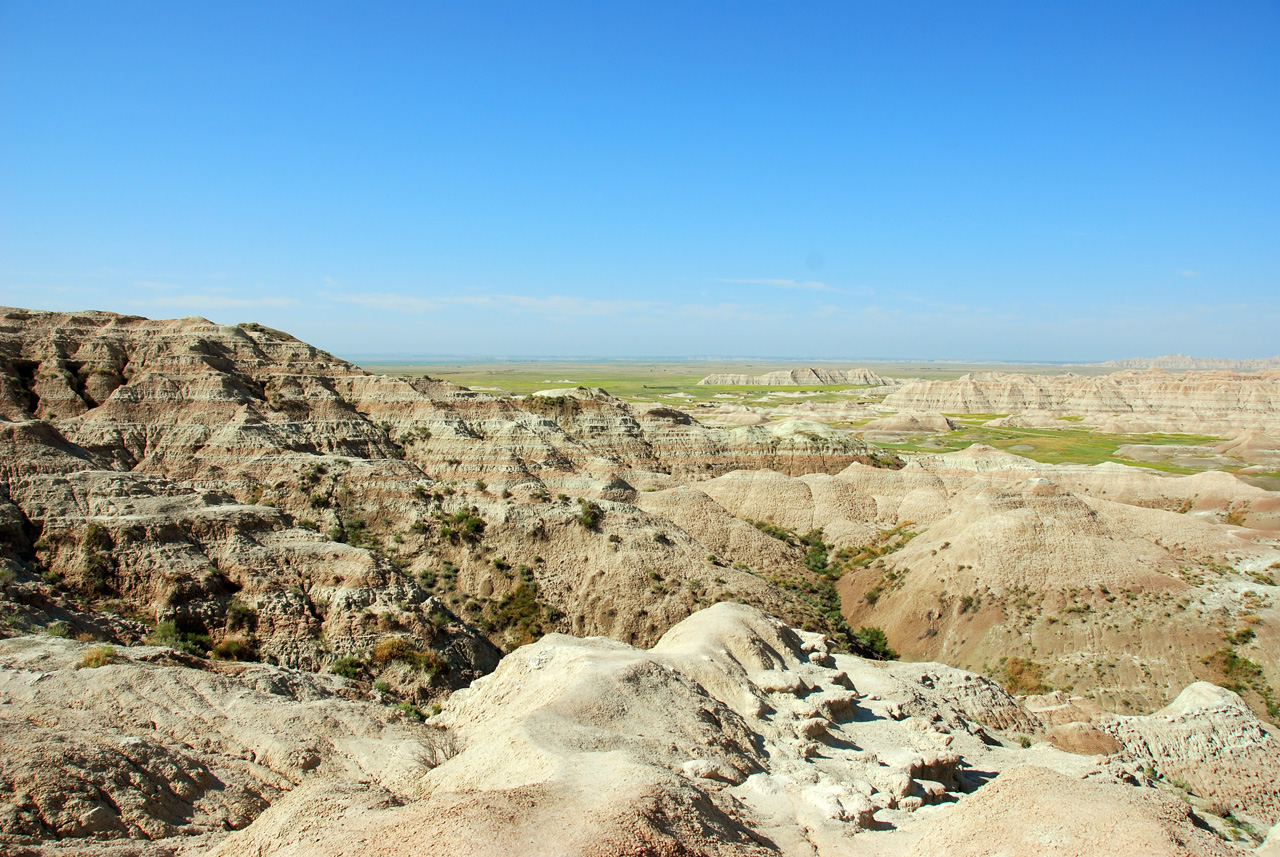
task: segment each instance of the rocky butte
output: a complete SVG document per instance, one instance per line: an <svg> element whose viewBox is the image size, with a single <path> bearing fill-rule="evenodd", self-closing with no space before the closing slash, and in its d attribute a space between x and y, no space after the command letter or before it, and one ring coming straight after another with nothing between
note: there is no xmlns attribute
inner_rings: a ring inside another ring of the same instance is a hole
<svg viewBox="0 0 1280 857"><path fill-rule="evenodd" d="M0 308L0 853L19 855L575 854L590 855L1276 854L1280 817L1278 672L1277 495L1222 471L1180 476L1120 465L1045 464L984 446L905 459L866 440L873 431L949 431L949 413L1113 416L1121 393L1134 423L1211 427L1235 443L1266 451L1277 402L1272 372L1187 378L1142 372L1057 380L1017 376L908 384L886 396L887 420L864 433L802 416L715 427L669 406L629 404L600 389L568 388L522 397L476 392L430 378L375 375L264 326Z"/></svg>

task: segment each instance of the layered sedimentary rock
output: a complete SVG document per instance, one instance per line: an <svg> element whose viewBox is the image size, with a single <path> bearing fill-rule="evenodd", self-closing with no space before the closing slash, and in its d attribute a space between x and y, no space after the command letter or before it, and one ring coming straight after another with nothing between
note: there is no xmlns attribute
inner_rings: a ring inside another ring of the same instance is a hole
<svg viewBox="0 0 1280 857"><path fill-rule="evenodd" d="M1129 369L1144 369L1153 367L1171 371L1208 370L1253 371L1280 368L1280 357L1235 359L1225 358L1201 358L1180 354L1167 354L1154 358L1132 358L1108 361L1096 365L1112 368Z"/></svg>
<svg viewBox="0 0 1280 857"><path fill-rule="evenodd" d="M422 853L728 854L965 853L988 830L1034 854L1053 829L1052 853L1091 853L1102 842L1146 853L1223 854L1218 838L1245 841L1277 821L1275 733L1254 714L1275 718L1280 501L1224 472L1177 478L1121 466L1047 466L983 447L901 463L797 406L790 419L712 429L665 405L632 406L598 390L571 388L522 397L489 396L430 379L375 376L262 326L9 310L0 319L0 782L0 851L18 854L227 854ZM886 437L952 429L941 407L876 424ZM1221 450L1261 456L1274 437L1256 429ZM873 663L846 652L885 657L889 646L926 663ZM1100 837L1081 811L1126 837Z"/></svg>
<svg viewBox="0 0 1280 857"><path fill-rule="evenodd" d="M875 448L816 422L711 429L664 405L633 408L603 391L575 388L519 399L477 393L432 379L374 376L286 334L256 325L220 326L199 318L157 321L108 313L52 313L0 311L0 525L10 534L0 552L0 597L14 630L49 626L114 642L165 639L198 654L212 649L304 669L338 668L385 682L404 698L419 704L492 668L499 652L554 628L648 644L700 606L728 597L751 601L806 625L825 624L827 609L709 555L712 551L668 522L630 505L642 490L702 479L736 467L774 467L787 472L839 471L854 460L878 460ZM811 577L795 553L769 569L781 580Z"/></svg>
<svg viewBox="0 0 1280 857"><path fill-rule="evenodd" d="M699 381L699 385L735 385L758 386L812 386L835 385L868 386L888 386L898 383L880 375L869 369L838 370L821 368L807 368L792 370L783 370L760 375L728 374L712 374Z"/></svg>
<svg viewBox="0 0 1280 857"><path fill-rule="evenodd" d="M737 472L642 500L694 532L716 519L693 495L704 495L734 517L767 523L781 536L821 531L850 627L881 626L899 653L1001 674L1016 657L1013 682L1072 687L1095 694L1116 710L1151 710L1167 703L1180 688L1202 677L1222 681L1223 647L1250 660L1273 685L1280 641L1276 634L1276 564L1280 559L1269 535L1280 519L1280 497L1221 472L1178 477L1117 465L1046 465L977 445L961 452L914 459L901 470L885 471L854 465L838 475L815 474L796 478L773 472ZM1267 704L1263 683L1245 693L1261 712Z"/></svg>
<svg viewBox="0 0 1280 857"><path fill-rule="evenodd" d="M1202 826L1226 823L1208 807L1187 805L1155 766L1176 765L1186 754L1150 740L1139 755L1084 756L1030 741L1045 725L990 680L937 664L884 664L832 652L829 639L792 629L751 608L720 603L683 621L646 652L610 640L551 635L508 656L494 673L454 696L426 723L380 703L367 685L257 664L201 669L160 648L131 648L91 662L92 646L48 637L0 641L0 844L14 854L416 855L567 854L606 857L639 853L801 855L972 853L974 837L994 837L1026 854L1093 854L1121 845L1137 853L1215 855L1233 853ZM1274 746L1262 743L1254 755L1233 757L1237 769L1216 795L1237 822L1266 825L1275 813L1248 790L1280 762ZM1178 733L1210 740L1222 722L1218 710L1186 705L1176 716ZM1100 725L1137 735L1168 728L1163 714ZM1246 708L1231 712L1238 730L1259 730Z"/></svg>
<svg viewBox="0 0 1280 857"><path fill-rule="evenodd" d="M82 469L87 465L167 475L172 478L233 480L266 455L331 455L371 459L405 459L435 475L458 477L492 476L512 483L549 484L578 470L595 474L618 469L689 474L753 465L803 472L838 469L875 451L846 436L797 432L784 437L753 427L727 433L703 427L679 411L655 405L638 411L599 390L574 389L522 401L473 392L440 381L371 375L280 332L254 325L220 326L201 319L154 321L105 313L58 314L6 309L0 320L0 415L8 421L9 467L21 461L24 469ZM63 457L41 464L27 446L55 446Z"/></svg>
<svg viewBox="0 0 1280 857"><path fill-rule="evenodd" d="M1041 415L1050 418L1061 416L1085 417L1085 423L1112 431L1166 431L1203 433L1231 436L1252 428L1273 432L1280 430L1280 370L1266 370L1253 373L1213 372L1188 372L1178 376L1156 369L1147 371L1123 371L1101 376L1044 376L996 373L971 373L953 381L921 381L909 383L885 397L885 404L901 411L920 413L1021 415L1032 418Z"/></svg>

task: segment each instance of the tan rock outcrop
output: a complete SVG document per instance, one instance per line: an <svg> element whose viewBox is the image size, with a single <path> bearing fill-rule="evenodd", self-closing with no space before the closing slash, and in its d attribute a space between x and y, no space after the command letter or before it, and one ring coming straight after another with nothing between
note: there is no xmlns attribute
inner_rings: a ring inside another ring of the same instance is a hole
<svg viewBox="0 0 1280 857"><path fill-rule="evenodd" d="M340 661L419 703L492 667L498 652L461 618L511 647L554 628L648 644L700 606L726 596L750 601L817 628L830 622L822 610L751 572L706 559L713 550L670 522L630 506L643 488L701 479L743 465L800 473L840 470L853 460L877 460L878 452L844 432L801 421L713 430L666 406L633 407L597 389L552 390L522 399L476 393L436 380L372 375L278 331L251 324L229 327L194 318L160 322L106 313L48 313L0 310L0 503L16 536L6 559L16 580L2 591L17 630L58 622L71 633L133 643L170 621L192 649L226 643L281 665L323 670ZM808 575L793 553L775 556L769 571L781 580ZM568 494L594 502L593 522Z"/></svg>
<svg viewBox="0 0 1280 857"><path fill-rule="evenodd" d="M1107 705L1126 711L1153 710L1169 701L1168 691L1202 678L1221 678L1207 662L1224 646L1224 637L1252 622L1248 643L1240 651L1269 675L1280 646L1271 626L1278 617L1266 567L1280 558L1267 542L1269 530L1240 529L1226 519L1269 529L1277 512L1275 496L1222 472L1178 477L1116 465L1047 465L976 445L960 453L916 458L896 472L854 465L837 476L814 475L795 478L772 472L735 472L663 495L715 521L695 495L704 494L737 518L760 521L800 534L819 529L842 576L837 586L850 627L881 626L900 654L1002 674L1001 658L1020 657L1042 673L1037 682L1103 694ZM662 514L683 521L677 508ZM1038 692L1034 680L1023 692Z"/></svg>
<svg viewBox="0 0 1280 857"><path fill-rule="evenodd" d="M1100 376L971 373L953 381L920 381L907 384L884 399L885 404L903 412L922 413L1015 415L1030 412L1048 415L1085 417L1085 423L1112 431L1148 432L1153 431L1200 433L1230 436L1249 429L1280 432L1280 370L1270 369L1252 373L1196 372L1175 375L1156 369L1143 372L1128 370Z"/></svg>
<svg viewBox="0 0 1280 857"><path fill-rule="evenodd" d="M837 385L866 386L888 386L897 383L868 369L839 370L820 368L807 368L792 370L782 370L761 375L727 374L712 374L699 381L699 385L736 386L814 386Z"/></svg>
<svg viewBox="0 0 1280 857"><path fill-rule="evenodd" d="M1179 800L1165 778L1148 779L1139 767L1182 763L1195 743L1152 740L1164 730L1204 734L1222 727L1221 691L1190 687L1183 698L1213 702L1117 723L1125 736L1147 736L1138 762L1123 752L1103 761L1038 745L1021 750L1011 738L1036 728L1036 720L991 681L938 664L885 664L831 652L828 638L797 631L752 608L720 603L676 625L648 652L606 639L550 635L507 656L495 672L455 695L426 723L380 701L365 685L267 665L207 664L155 647L116 649L104 655L91 645L43 636L0 640L0 849L16 854L389 855L624 855L637 853L803 855L967 853L995 842L1027 854L1100 853L1116 843L1137 853L1225 855L1222 843L1196 826L1223 818ZM1247 805L1275 767L1273 751L1230 756L1236 771L1220 780L1219 800ZM1236 705L1219 750L1258 725L1245 707Z"/></svg>
<svg viewBox="0 0 1280 857"><path fill-rule="evenodd" d="M1248 358L1242 359L1193 357L1181 354L1167 354L1154 358L1132 358L1108 361L1097 365L1108 367L1134 369L1158 368L1170 371L1207 370L1253 371L1280 368L1280 356L1267 358Z"/></svg>

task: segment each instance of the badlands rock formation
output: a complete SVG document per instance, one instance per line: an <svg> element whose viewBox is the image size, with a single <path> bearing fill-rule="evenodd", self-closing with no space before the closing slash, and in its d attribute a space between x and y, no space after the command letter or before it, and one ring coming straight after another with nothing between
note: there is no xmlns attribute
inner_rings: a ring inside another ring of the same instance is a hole
<svg viewBox="0 0 1280 857"><path fill-rule="evenodd" d="M444 382L371 375L280 332L254 325L220 326L201 319L154 321L105 313L64 314L6 310L0 316L0 558L0 604L13 631L46 627L123 644L161 638L196 654L210 650L305 669L336 669L383 681L405 700L420 704L493 668L501 651L554 628L648 644L700 606L726 597L758 604L800 624L830 630L830 607L743 571L676 527L630 504L641 492L746 466L800 473L840 470L853 460L877 461L878 451L846 433L796 420L777 426L711 429L666 406L635 409L599 390L571 389L518 400L472 392ZM813 576L793 553L770 568L778 579L800 581Z"/></svg>
<svg viewBox="0 0 1280 857"><path fill-rule="evenodd" d="M1110 368L1131 369L1145 369L1153 367L1171 371L1204 370L1227 370L1248 372L1269 369L1280 369L1280 357L1243 359L1211 358L1198 358L1180 354L1168 354L1155 358L1131 358L1120 360L1107 361L1098 365Z"/></svg>
<svg viewBox="0 0 1280 857"><path fill-rule="evenodd" d="M1277 819L1275 718L1280 507L1275 495L1221 472L1178 478L1119 465L1047 466L983 447L904 462L799 408L786 420L711 428L666 405L630 405L598 389L549 390L524 398L483 394L431 379L374 376L280 332L254 325L0 310L0 854L540 854L889 854L978 853L984 832L1034 854L1052 829L1051 853L1095 853L1117 843L1142 854L1217 854L1255 844ZM940 393L930 409L888 416L869 430L890 437L953 429ZM1221 450L1272 448L1266 422ZM1243 422L1270 405L1241 394ZM1197 414L1235 420L1223 401ZM920 663L872 662L894 650Z"/></svg>
<svg viewBox="0 0 1280 857"><path fill-rule="evenodd" d="M1254 373L1196 372L1174 375L1154 369L1146 371L1123 371L1101 376L1042 376L988 372L967 374L954 381L920 381L909 383L886 397L883 404L900 411L918 413L1019 415L1027 426L1062 416L1083 417L1086 424L1120 432L1172 431L1232 436L1253 428L1274 433L1280 430L1280 370L1267 370Z"/></svg>
<svg viewBox="0 0 1280 857"><path fill-rule="evenodd" d="M1274 704L1280 648L1274 531L1280 519L1280 497L1221 472L1178 477L1117 465L1046 465L977 445L959 453L914 459L899 471L880 470L854 465L837 475L816 474L796 478L768 471L734 473L680 489L680 503L672 491L648 495L642 500L690 531L697 530L694 495L701 494L735 517L766 522L792 534L822 531L849 626L883 626L893 647L909 658L937 660L1004 676L1030 692L1043 683L1093 694L1116 710L1152 710L1166 704L1184 686L1200 678L1223 681L1224 651L1247 658L1269 678L1243 690L1261 713Z"/></svg>
<svg viewBox="0 0 1280 857"><path fill-rule="evenodd" d="M1000 853L1214 855L1238 854L1223 842L1274 822L1276 808L1235 783L1261 783L1280 763L1276 739L1226 693L1189 689L1190 700L1173 713L1101 723L1135 749L1108 758L1075 754L1029 740L1044 724L987 679L937 664L887 664L834 653L825 637L797 632L752 608L720 603L679 623L647 652L607 639L551 635L506 657L494 673L451 697L441 714L422 724L368 698L365 686L277 667L184 662L156 647L117 651L105 666L84 665L88 645L44 637L0 641L0 790L0 845L8 854L506 855L759 854L803 855ZM1232 759L1238 769L1215 796L1216 815L1157 767L1184 762L1232 739L1216 736L1225 705L1234 732L1256 732L1257 754ZM1169 755L1153 737L1171 729L1183 738Z"/></svg>
<svg viewBox="0 0 1280 857"><path fill-rule="evenodd" d="M712 374L697 382L701 385L798 386L845 385L860 386L891 386L898 382L883 377L869 369L838 370L819 368L808 368L793 370L784 370L758 375L728 374Z"/></svg>

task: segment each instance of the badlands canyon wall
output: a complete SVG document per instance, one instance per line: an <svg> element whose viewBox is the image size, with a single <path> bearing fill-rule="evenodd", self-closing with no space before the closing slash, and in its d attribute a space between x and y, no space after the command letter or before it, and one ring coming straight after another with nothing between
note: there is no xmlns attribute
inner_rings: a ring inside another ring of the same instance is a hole
<svg viewBox="0 0 1280 857"><path fill-rule="evenodd" d="M1145 369L1153 367L1171 371L1204 370L1225 370L1251 372L1268 369L1280 369L1280 357L1239 359L1221 358L1201 358L1180 354L1167 354L1154 358L1131 358L1107 361L1097 365L1109 368L1122 369Z"/></svg>
<svg viewBox="0 0 1280 857"><path fill-rule="evenodd" d="M868 369L838 370L819 368L776 371L760 375L728 374L711 374L699 381L699 385L798 386L847 385L854 386L891 386L897 383Z"/></svg>
<svg viewBox="0 0 1280 857"><path fill-rule="evenodd" d="M971 373L953 381L916 381L886 396L883 404L899 411L925 413L1015 415L1016 424L1036 425L1036 418L1083 417L1086 424L1117 432L1142 432L1161 431L1233 436L1251 428L1274 434L1280 433L1280 370L1267 370L1254 373L1192 372L1177 375L1157 369L1142 371L1123 371L1101 376L1045 376L997 373Z"/></svg>

